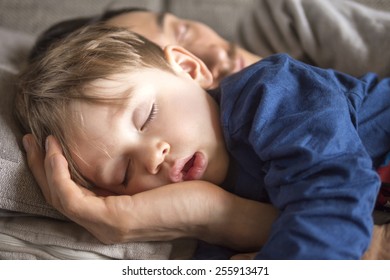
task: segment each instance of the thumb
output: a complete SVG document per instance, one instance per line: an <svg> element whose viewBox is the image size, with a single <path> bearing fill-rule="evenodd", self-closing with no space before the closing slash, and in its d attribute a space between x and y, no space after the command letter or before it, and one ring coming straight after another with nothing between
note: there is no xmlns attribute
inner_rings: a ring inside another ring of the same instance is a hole
<svg viewBox="0 0 390 280"><path fill-rule="evenodd" d="M68 163L57 140L52 136L48 136L45 143L46 154L45 159L45 168L47 181L50 189L51 197L53 204L55 200L60 202L64 199L71 200L77 196L83 195L79 187L71 178L70 171L69 173Z"/></svg>
<svg viewBox="0 0 390 280"><path fill-rule="evenodd" d="M70 180L70 173L68 167L68 163L63 154L62 149L57 140L52 136L48 136L45 143L46 156L45 157L45 167L47 178L50 184L53 180L57 181L66 180Z"/></svg>

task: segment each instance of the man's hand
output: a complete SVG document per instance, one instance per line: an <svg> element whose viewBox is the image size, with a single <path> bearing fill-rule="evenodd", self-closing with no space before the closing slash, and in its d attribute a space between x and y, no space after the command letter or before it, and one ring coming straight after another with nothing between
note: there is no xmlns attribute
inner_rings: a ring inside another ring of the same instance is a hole
<svg viewBox="0 0 390 280"><path fill-rule="evenodd" d="M390 224L386 224L382 225L375 225L374 227L372 239L371 243L369 248L363 256L362 259L367 260L389 260L390 258Z"/></svg>
<svg viewBox="0 0 390 280"><path fill-rule="evenodd" d="M25 135L24 141L29 166L45 197L48 202L67 217L84 227L105 244L132 241L169 240L181 237L192 237L238 249L256 249L264 243L277 212L272 206L241 198L225 191L219 187L207 182L199 181L190 181L168 185L131 196L106 196L78 185L71 179L67 162L63 155L60 147L54 137L48 137L46 155L39 149L32 135Z"/></svg>
<svg viewBox="0 0 390 280"><path fill-rule="evenodd" d="M57 141L52 136L47 139L46 155L41 151L31 135L26 135L23 140L27 155L28 164L34 176L38 183L47 202L67 217L84 227L102 242L107 244L130 241L167 240L190 235L189 231L193 232L193 228L187 227L186 222L190 223L190 218L197 219L194 215L183 218L186 213L186 209L180 209L179 213L174 213L175 207L179 207L180 199L188 201L188 196L183 194L185 188L178 189L174 186L156 189L155 191L146 192L133 196L105 196L98 192L97 193L78 185L71 179L67 162Z"/></svg>

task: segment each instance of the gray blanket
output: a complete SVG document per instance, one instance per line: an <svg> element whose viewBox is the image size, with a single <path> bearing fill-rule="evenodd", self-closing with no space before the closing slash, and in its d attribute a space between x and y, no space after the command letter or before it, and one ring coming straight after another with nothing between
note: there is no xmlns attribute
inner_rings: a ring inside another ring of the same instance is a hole
<svg viewBox="0 0 390 280"><path fill-rule="evenodd" d="M300 60L325 68L333 68L357 76L364 74L368 71L372 71L382 76L390 76L390 1L385 0L261 0L254 3L242 18L237 34L237 40L246 48L264 57L279 52L285 52Z"/></svg>

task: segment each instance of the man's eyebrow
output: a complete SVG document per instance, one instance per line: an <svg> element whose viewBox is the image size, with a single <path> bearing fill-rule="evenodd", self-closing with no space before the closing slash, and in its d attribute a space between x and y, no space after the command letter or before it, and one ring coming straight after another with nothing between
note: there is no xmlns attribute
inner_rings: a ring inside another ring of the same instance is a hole
<svg viewBox="0 0 390 280"><path fill-rule="evenodd" d="M160 31L163 31L164 27L164 23L166 15L166 12L162 12L157 14L157 20L156 18L157 24L158 28L159 26Z"/></svg>

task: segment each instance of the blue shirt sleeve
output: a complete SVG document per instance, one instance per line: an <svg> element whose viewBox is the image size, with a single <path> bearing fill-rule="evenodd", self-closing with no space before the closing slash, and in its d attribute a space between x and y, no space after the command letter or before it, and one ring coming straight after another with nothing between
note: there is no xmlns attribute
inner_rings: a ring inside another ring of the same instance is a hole
<svg viewBox="0 0 390 280"><path fill-rule="evenodd" d="M221 87L223 91L234 92L224 98L227 108L223 123L226 130L227 144L229 148L245 143L258 159L256 164L258 172L264 173L264 182L259 182L266 191L272 204L282 212L274 224L268 241L257 255L256 259L359 259L368 247L370 241L373 224L371 215L379 185L379 180L372 167L372 162L365 149L357 132L357 121L359 107L365 88L358 80L329 70L322 70L302 64L281 54L250 69L245 77L236 77ZM249 156L239 152L235 153L233 148L232 154L238 161Z"/></svg>

